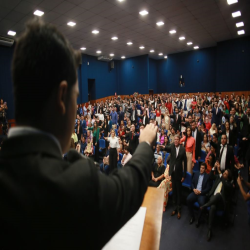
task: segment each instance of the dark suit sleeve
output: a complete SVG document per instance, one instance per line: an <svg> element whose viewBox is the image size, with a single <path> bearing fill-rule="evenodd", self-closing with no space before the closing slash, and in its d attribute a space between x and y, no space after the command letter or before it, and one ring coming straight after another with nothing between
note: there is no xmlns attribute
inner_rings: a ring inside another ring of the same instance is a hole
<svg viewBox="0 0 250 250"><path fill-rule="evenodd" d="M211 184L212 182L210 180L208 175L206 174L204 177L203 181L205 181L205 177L206 179L206 184L204 188L203 190L202 188L201 195L205 195L209 192L211 188Z"/></svg>
<svg viewBox="0 0 250 250"><path fill-rule="evenodd" d="M232 146L228 146L230 147L229 154L230 159L229 157L230 161L230 170L233 171L234 170L234 166L235 162L234 157L233 147Z"/></svg>
<svg viewBox="0 0 250 250"><path fill-rule="evenodd" d="M183 177L184 179L186 177L187 167L187 159L185 149L184 152L184 160L183 158L184 162L184 166Z"/></svg>
<svg viewBox="0 0 250 250"><path fill-rule="evenodd" d="M171 145L167 145L169 146L164 146L166 147L162 150L167 152L170 153L171 153Z"/></svg>

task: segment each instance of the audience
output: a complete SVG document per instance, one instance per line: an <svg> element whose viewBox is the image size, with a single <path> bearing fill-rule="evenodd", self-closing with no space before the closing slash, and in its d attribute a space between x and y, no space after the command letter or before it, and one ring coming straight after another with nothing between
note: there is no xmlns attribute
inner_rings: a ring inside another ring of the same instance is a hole
<svg viewBox="0 0 250 250"><path fill-rule="evenodd" d="M163 178L164 180L164 176L165 166L163 164L162 158L163 157L159 156L156 163L154 163L153 169L151 173L151 180L149 182L149 186L154 187L158 187L160 184L162 180Z"/></svg>

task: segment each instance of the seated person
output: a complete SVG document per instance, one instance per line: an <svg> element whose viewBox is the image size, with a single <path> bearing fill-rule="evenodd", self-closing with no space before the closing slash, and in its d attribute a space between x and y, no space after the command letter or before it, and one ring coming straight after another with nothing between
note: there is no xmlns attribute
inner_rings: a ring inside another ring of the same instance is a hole
<svg viewBox="0 0 250 250"><path fill-rule="evenodd" d="M162 154L160 150L161 149L159 145L156 146L156 152L155 150L154 155L155 163L159 162L157 161L158 157L162 157Z"/></svg>
<svg viewBox="0 0 250 250"><path fill-rule="evenodd" d="M210 154L206 159L205 162L207 166L206 171L204 171L208 174L210 173L215 163L215 156L214 154Z"/></svg>
<svg viewBox="0 0 250 250"><path fill-rule="evenodd" d="M168 196L169 192L173 191L172 190L172 187L171 176L169 176L169 164L168 164L166 168L164 173L164 177L165 179L161 181L160 185L156 188L160 188L164 189L164 195L163 208L163 212L165 212L168 201ZM167 161L169 163L170 157L170 156L169 154Z"/></svg>
<svg viewBox="0 0 250 250"><path fill-rule="evenodd" d="M216 210L224 210L227 217L228 208L230 200L232 194L233 186L231 182L232 180L232 172L228 169L227 168L222 175L219 162L217 161L215 164L215 166L210 173L210 178L215 181L208 195L209 201L199 208L203 210L208 207L210 207L209 216L208 230L207 237L207 241L210 241L212 236L212 227ZM218 175L214 175L215 168L217 169L218 173Z"/></svg>
<svg viewBox="0 0 250 250"><path fill-rule="evenodd" d="M240 173L237 179L237 182L239 186L239 188L244 200L247 202L248 212L248 223L250 227L250 183L245 181L241 176ZM245 192L245 191L242 186L242 182L248 190L248 192Z"/></svg>
<svg viewBox="0 0 250 250"><path fill-rule="evenodd" d="M207 169L206 163L202 162L200 167L200 171L198 172L194 172L194 174L192 180L192 188L193 192L188 195L187 200L187 204L191 218L190 220L190 224L194 224L193 223L195 219L194 215L193 206L195 202L198 202L200 206L204 205L206 201L206 194L210 191L211 187L211 181L208 174L206 172L206 167ZM200 222L200 218L201 212L199 212L198 216L198 220L196 226L199 227Z"/></svg>
<svg viewBox="0 0 250 250"><path fill-rule="evenodd" d="M162 156L159 156L157 160L157 163L154 163L153 170L151 173L151 175L152 179L149 182L149 186L154 187L158 187L163 179L164 179L164 175L165 167L162 162Z"/></svg>
<svg viewBox="0 0 250 250"><path fill-rule="evenodd" d="M84 153L87 157L93 155L93 145L89 137L87 140L87 145L85 149Z"/></svg>
<svg viewBox="0 0 250 250"><path fill-rule="evenodd" d="M84 154L85 149L87 145L85 137L82 137L81 140L81 149L80 150L81 154Z"/></svg>
<svg viewBox="0 0 250 250"><path fill-rule="evenodd" d="M106 155L107 156L103 157L103 163L100 164L100 171L103 172L108 175L109 173L109 151L110 147L108 147L108 149L106 153Z"/></svg>

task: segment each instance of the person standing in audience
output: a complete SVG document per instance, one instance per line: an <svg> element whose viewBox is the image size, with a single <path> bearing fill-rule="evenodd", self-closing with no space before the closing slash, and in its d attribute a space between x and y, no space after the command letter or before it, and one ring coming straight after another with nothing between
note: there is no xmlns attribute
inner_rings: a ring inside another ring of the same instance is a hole
<svg viewBox="0 0 250 250"><path fill-rule="evenodd" d="M201 144L201 150L205 151L206 155L210 150L210 142L208 140L208 135L206 134L203 135L203 140Z"/></svg>
<svg viewBox="0 0 250 250"><path fill-rule="evenodd" d="M174 216L177 212L177 218L180 219L181 217L181 195L182 183L184 180L186 176L187 166L187 159L186 155L185 148L180 145L180 139L179 135L175 135L173 144L169 146L166 146L163 150L168 152L171 154L169 166L169 175L171 176L173 192L173 200L174 208L172 214L171 212L171 216Z"/></svg>
<svg viewBox="0 0 250 250"><path fill-rule="evenodd" d="M218 106L218 102L216 101L212 110L212 122L210 123L215 123L217 127L218 126L221 125L221 110Z"/></svg>
<svg viewBox="0 0 250 250"><path fill-rule="evenodd" d="M195 202L198 202L199 206L203 206L206 202L206 193L207 195L211 188L211 182L208 174L206 174L206 170L207 168L206 163L201 163L200 170L199 172L195 172L192 178L192 193L189 194L186 201L187 201L187 205L189 210L190 216L190 225L191 223L192 225L195 220L194 212L193 207ZM200 223L200 219L201 211L199 211L196 227L199 227Z"/></svg>
<svg viewBox="0 0 250 250"><path fill-rule="evenodd" d="M195 162L196 164L195 155L195 140L192 136L191 129L190 127L187 127L186 134L180 141L180 143L183 143L184 141L184 147L186 152L187 160L187 173L188 171L191 175L193 172L192 168L193 169Z"/></svg>
<svg viewBox="0 0 250 250"><path fill-rule="evenodd" d="M82 136L83 138L83 133L82 129L79 118L77 121L76 132L78 139L78 141L81 141Z"/></svg>
<svg viewBox="0 0 250 250"><path fill-rule="evenodd" d="M124 119L124 113L122 109L122 106L120 106L119 116L119 120L118 121L119 125L121 125L121 121L125 120Z"/></svg>
<svg viewBox="0 0 250 250"><path fill-rule="evenodd" d="M209 201L202 206L200 208L203 212L205 208L210 207L209 214L208 230L207 237L207 241L210 241L212 237L212 228L214 220L216 210L224 210L226 219L227 220L229 207L231 202L231 198L233 187L231 182L232 178L232 174L230 170L229 169L225 170L222 175L222 171L220 167L220 163L218 161L215 163L215 167L212 170L210 174L210 179L214 180L213 186L212 187L208 194ZM218 173L217 175L213 174L216 167Z"/></svg>
<svg viewBox="0 0 250 250"><path fill-rule="evenodd" d="M201 146L202 136L201 132L197 129L196 122L193 120L191 124L192 136L195 140L195 159L200 160L201 152Z"/></svg>
<svg viewBox="0 0 250 250"><path fill-rule="evenodd" d="M84 154L85 149L87 145L85 137L82 137L81 139L80 150L81 154Z"/></svg>
<svg viewBox="0 0 250 250"><path fill-rule="evenodd" d="M76 143L78 142L78 138L76 133L74 128L71 136L71 137L74 141L76 147Z"/></svg>
<svg viewBox="0 0 250 250"><path fill-rule="evenodd" d="M121 161L122 166L124 167L128 161L132 158L132 154L131 156L130 151L129 146L128 148L126 145L125 150L123 157Z"/></svg>
<svg viewBox="0 0 250 250"><path fill-rule="evenodd" d="M133 155L138 145L138 136L135 132L135 126L133 123L131 126L131 131L125 135L128 137L130 151L132 155Z"/></svg>
<svg viewBox="0 0 250 250"><path fill-rule="evenodd" d="M110 150L109 153L109 167L110 173L116 169L117 169L117 163L119 159L119 153L118 149L120 148L119 142L117 137L115 137L115 131L113 130L111 130L111 137L105 137L105 140L109 141Z"/></svg>
<svg viewBox="0 0 250 250"><path fill-rule="evenodd" d="M163 164L163 161L161 156L159 156L156 163L154 163L153 169L151 173L151 180L149 182L149 186L154 187L158 187L163 179L164 179L164 175L165 167Z"/></svg>
<svg viewBox="0 0 250 250"><path fill-rule="evenodd" d="M116 125L118 121L117 111L116 113L115 108L113 105L112 110L110 114L111 119L112 123L112 125Z"/></svg>
<svg viewBox="0 0 250 250"><path fill-rule="evenodd" d="M95 155L94 155L96 163L97 162L99 162L99 144L100 132L100 128L98 126L96 121L95 120L94 125L93 127L89 127L88 130L91 130L93 135L93 144L95 147Z"/></svg>
<svg viewBox="0 0 250 250"><path fill-rule="evenodd" d="M148 123L149 125L149 118L147 114L147 112L145 109L143 112L142 121L142 123L145 127Z"/></svg>

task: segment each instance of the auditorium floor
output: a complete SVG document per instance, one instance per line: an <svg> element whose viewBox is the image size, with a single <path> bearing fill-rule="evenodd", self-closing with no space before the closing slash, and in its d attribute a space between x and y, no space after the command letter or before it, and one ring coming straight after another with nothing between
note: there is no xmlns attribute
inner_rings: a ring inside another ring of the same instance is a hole
<svg viewBox="0 0 250 250"><path fill-rule="evenodd" d="M247 223L248 216L247 213L247 206L242 197L239 190L238 192L237 206L234 206L235 214L234 225L225 227L221 220L217 218L214 226L212 238L210 242L207 242L207 233L208 229L205 221L201 224L199 228L195 228L196 220L191 226L189 223L190 217L188 211L187 206L182 206L182 216L179 221L176 216L172 217L170 215L172 211L172 202L170 201L165 213L163 214L162 227L160 246L160 250L174 249L179 250L187 250L191 249L196 250L231 250L229 249L238 250L250 250L250 228ZM242 175L246 180L247 172L246 174L246 167L242 170Z"/></svg>

